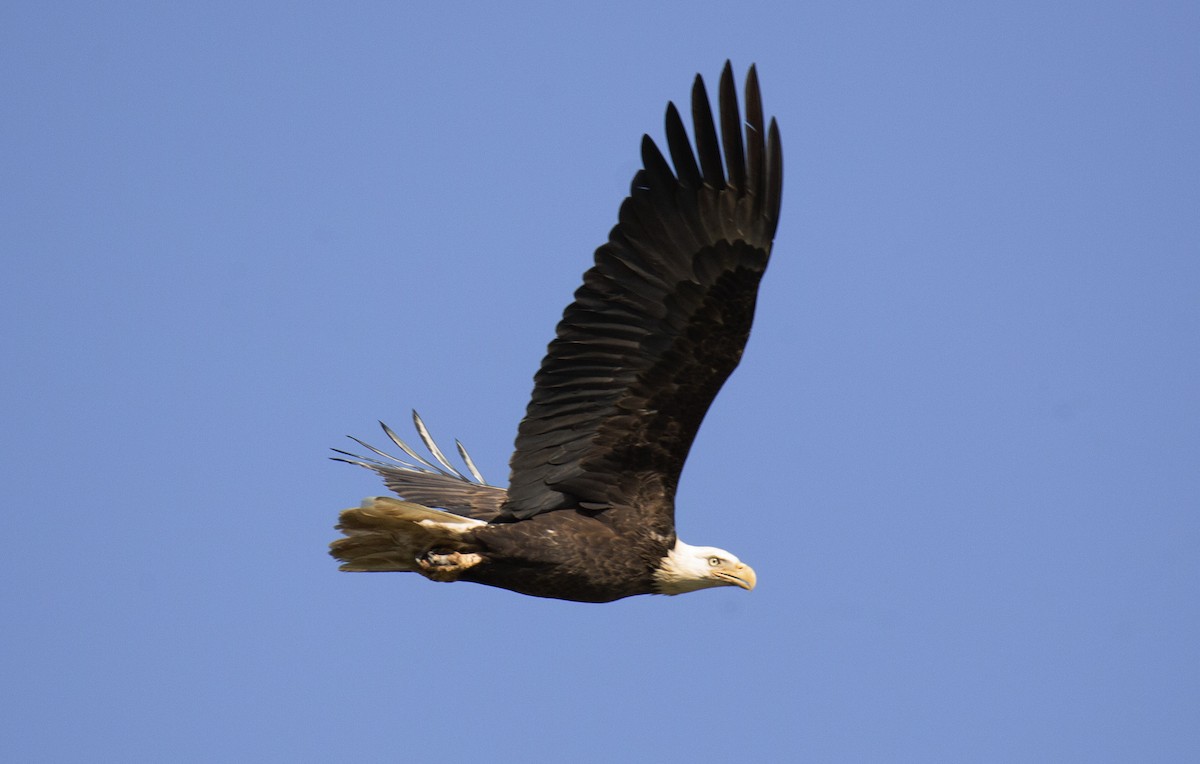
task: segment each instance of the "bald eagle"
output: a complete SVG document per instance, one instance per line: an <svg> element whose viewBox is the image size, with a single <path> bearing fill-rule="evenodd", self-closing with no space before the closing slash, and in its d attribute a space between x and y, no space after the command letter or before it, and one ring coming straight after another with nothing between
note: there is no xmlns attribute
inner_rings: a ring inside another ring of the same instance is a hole
<svg viewBox="0 0 1200 764"><path fill-rule="evenodd" d="M375 497L341 513L337 527L345 535L330 545L343 571L411 571L435 581L469 581L534 596L586 602L607 602L638 594L677 594L726 584L752 590L757 580L753 569L722 548L688 545L676 536L674 496L683 465L710 403L739 361L751 327L758 285L766 267L778 221L782 187L782 145L774 119L765 127L756 70L751 65L745 84L745 119L740 115L730 62L726 63L719 82L719 132L700 75L691 89L695 153L675 104L666 108L666 136L671 164L647 135L641 141L642 163L613 228L566 310L535 378L531 401L517 431L508 489L487 484L460 443L457 448L470 476L452 466L414 412L416 430L434 460L425 459L384 424L385 433L412 461L394 457L355 438L373 457L338 450L338 459L376 471L399 498Z"/></svg>

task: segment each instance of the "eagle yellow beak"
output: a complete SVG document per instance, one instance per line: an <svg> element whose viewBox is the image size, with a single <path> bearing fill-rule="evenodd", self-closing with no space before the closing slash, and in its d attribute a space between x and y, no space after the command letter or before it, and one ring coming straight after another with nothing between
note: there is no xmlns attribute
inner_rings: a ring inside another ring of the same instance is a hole
<svg viewBox="0 0 1200 764"><path fill-rule="evenodd" d="M735 585L746 590L754 590L757 580L756 573L750 566L739 562L731 567L716 571L714 571L713 575L724 582Z"/></svg>

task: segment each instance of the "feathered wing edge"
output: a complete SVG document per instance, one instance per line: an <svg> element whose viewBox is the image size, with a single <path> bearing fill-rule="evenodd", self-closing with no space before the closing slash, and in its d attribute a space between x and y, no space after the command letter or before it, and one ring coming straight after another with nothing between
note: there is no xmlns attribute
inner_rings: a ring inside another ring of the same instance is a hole
<svg viewBox="0 0 1200 764"><path fill-rule="evenodd" d="M339 449L331 449L341 455L332 459L369 469L380 475L389 489L406 501L428 507L444 509L455 514L487 522L497 515L506 498L506 489L487 484L463 445L456 440L456 448L465 465L467 474L452 465L434 440L417 412L412 411L414 427L433 460L426 459L404 441L388 425L379 423L390 440L413 461L407 461L387 453L353 436L348 437L379 458L358 455Z"/></svg>

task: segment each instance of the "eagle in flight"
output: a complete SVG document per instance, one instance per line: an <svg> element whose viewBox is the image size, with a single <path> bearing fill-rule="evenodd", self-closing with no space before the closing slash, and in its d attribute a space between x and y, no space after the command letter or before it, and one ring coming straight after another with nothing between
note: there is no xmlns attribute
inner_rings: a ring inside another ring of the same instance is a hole
<svg viewBox="0 0 1200 764"><path fill-rule="evenodd" d="M535 378L531 400L517 433L508 489L486 483L461 444L456 444L469 476L451 465L414 411L414 424L434 461L422 457L384 424L385 433L412 461L397 458L354 438L375 456L365 457L341 451L338 459L374 470L399 498L375 497L341 513L337 527L343 534L329 549L344 571L413 571L435 581L469 581L534 596L586 602L606 602L641 594L677 594L728 584L751 590L757 581L753 569L722 548L689 545L676 536L674 497L684 462L710 404L740 359L751 328L759 282L767 265L780 211L782 184L781 142L775 120L765 125L757 74L751 65L745 84L745 117L740 114L731 66L727 61L719 81L719 130L701 76L695 77L691 107L695 152L675 104L667 105L665 131L670 163L648 135L641 140L642 163L613 228L567 308Z"/></svg>

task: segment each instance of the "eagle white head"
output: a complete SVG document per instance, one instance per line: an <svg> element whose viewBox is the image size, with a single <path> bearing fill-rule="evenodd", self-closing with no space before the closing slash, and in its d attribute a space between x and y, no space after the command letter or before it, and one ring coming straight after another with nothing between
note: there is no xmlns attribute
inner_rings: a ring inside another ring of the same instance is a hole
<svg viewBox="0 0 1200 764"><path fill-rule="evenodd" d="M753 569L739 560L736 556L720 548L705 546L691 546L677 539L675 545L662 560L655 576L659 593L673 595L719 586L735 585L747 590L752 590L756 583L756 575Z"/></svg>

